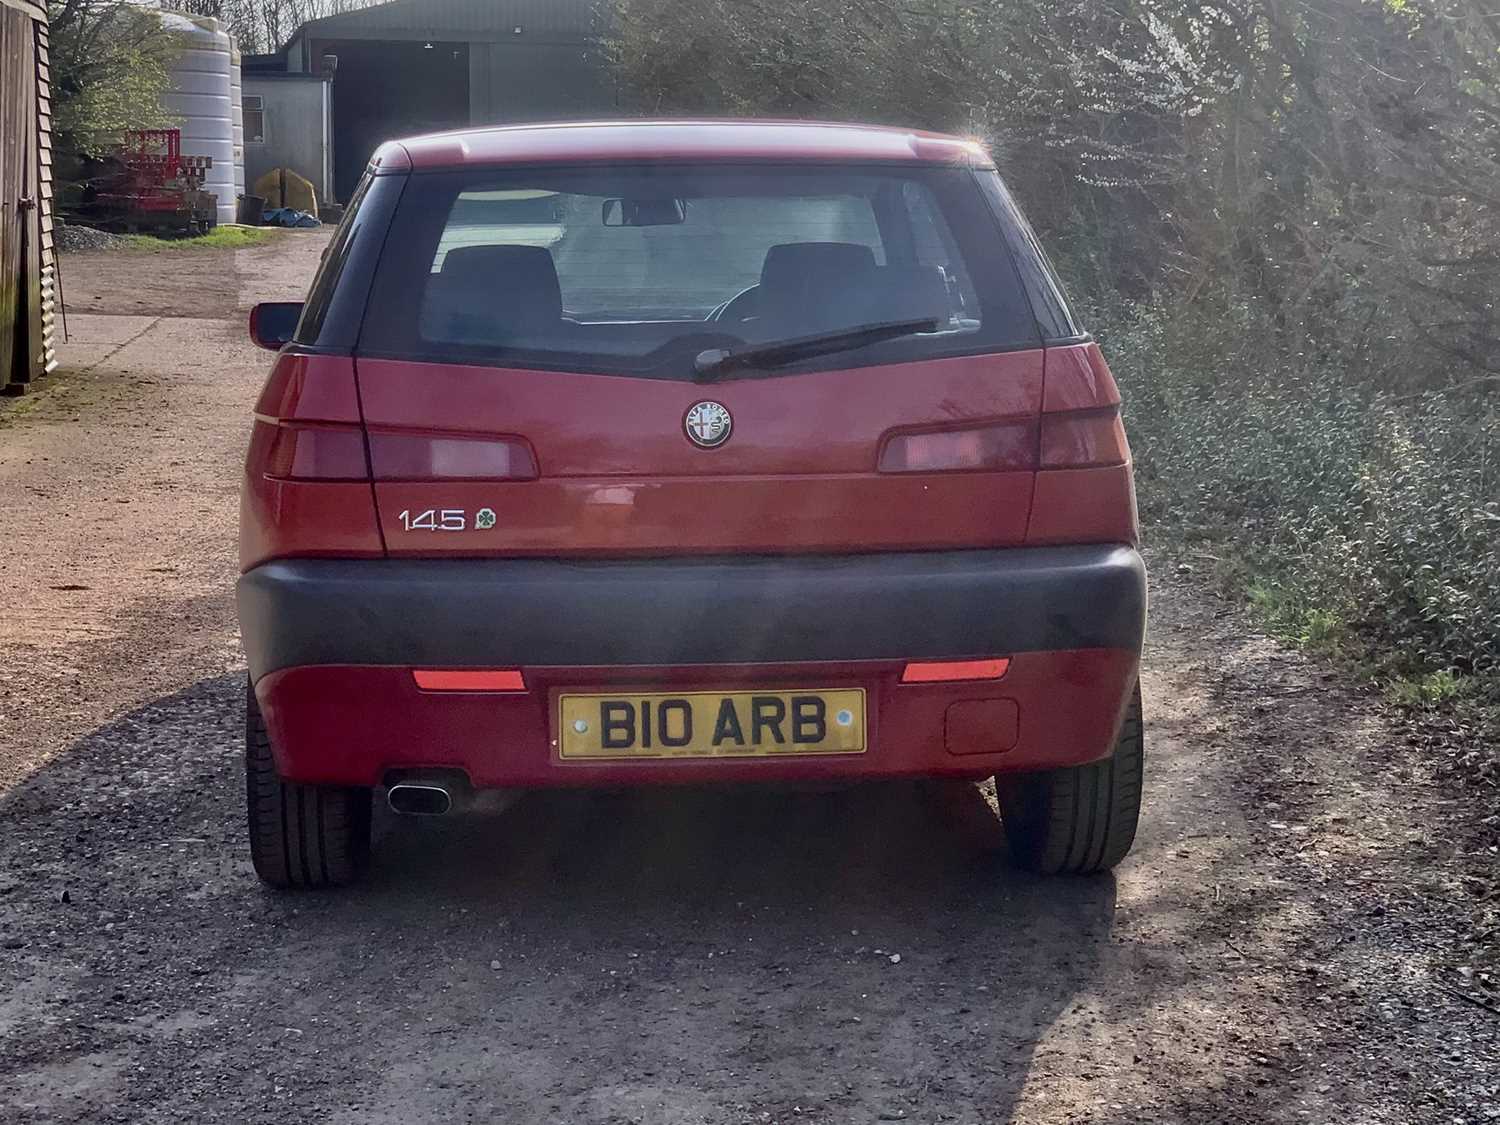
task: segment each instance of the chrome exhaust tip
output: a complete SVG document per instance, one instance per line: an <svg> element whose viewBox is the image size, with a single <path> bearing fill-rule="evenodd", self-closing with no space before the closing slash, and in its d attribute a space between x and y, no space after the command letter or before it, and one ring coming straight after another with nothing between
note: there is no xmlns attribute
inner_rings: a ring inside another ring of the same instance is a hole
<svg viewBox="0 0 1500 1125"><path fill-rule="evenodd" d="M424 783L401 782L393 785L388 790L387 799L390 809L397 814L416 816L441 816L450 812L454 806L453 797L449 789L441 785Z"/></svg>

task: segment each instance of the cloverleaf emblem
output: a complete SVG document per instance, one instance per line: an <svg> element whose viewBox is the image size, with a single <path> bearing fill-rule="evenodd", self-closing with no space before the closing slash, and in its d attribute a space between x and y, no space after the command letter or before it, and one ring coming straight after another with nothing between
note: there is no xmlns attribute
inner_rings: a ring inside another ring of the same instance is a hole
<svg viewBox="0 0 1500 1125"><path fill-rule="evenodd" d="M490 508L486 507L477 511L475 515L475 527L480 530L487 530L493 528L496 524L497 520L496 513Z"/></svg>

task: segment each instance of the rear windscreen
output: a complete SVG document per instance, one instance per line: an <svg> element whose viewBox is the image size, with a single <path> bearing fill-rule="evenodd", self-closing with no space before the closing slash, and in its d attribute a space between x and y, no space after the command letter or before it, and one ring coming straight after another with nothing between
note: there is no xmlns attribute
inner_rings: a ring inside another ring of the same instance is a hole
<svg viewBox="0 0 1500 1125"><path fill-rule="evenodd" d="M366 354L690 379L694 357L706 349L735 349L898 323L923 322L916 333L802 361L794 369L845 367L1039 346L1039 332L996 222L971 171L942 168L664 165L515 169L413 175L403 192L381 257L359 345Z"/></svg>

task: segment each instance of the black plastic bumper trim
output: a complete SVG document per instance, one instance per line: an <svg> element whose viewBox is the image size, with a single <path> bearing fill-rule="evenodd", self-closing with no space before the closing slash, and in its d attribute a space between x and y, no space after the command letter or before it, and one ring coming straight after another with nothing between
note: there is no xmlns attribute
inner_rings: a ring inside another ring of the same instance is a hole
<svg viewBox="0 0 1500 1125"><path fill-rule="evenodd" d="M293 666L351 664L443 667L666 665L950 658L1086 648L1140 649L1145 627L1146 585L1143 561L1133 548L1107 545L840 556L582 561L543 559L451 560L282 560L261 565L240 577L237 594L242 638L253 678Z"/></svg>

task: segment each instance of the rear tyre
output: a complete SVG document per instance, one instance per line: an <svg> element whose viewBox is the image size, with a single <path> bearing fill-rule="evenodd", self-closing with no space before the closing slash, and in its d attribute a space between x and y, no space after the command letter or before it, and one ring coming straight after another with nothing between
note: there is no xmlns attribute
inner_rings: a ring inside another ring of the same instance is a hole
<svg viewBox="0 0 1500 1125"><path fill-rule="evenodd" d="M254 869L262 881L277 888L318 888L350 884L360 875L369 858L372 791L362 787L317 786L284 781L276 771L269 737L252 689L247 688L245 756L249 838Z"/></svg>
<svg viewBox="0 0 1500 1125"><path fill-rule="evenodd" d="M1137 684L1129 705L1112 756L1099 762L997 780L997 794L1008 841L1017 863L1040 874L1089 874L1110 870L1128 854L1135 838L1142 795L1144 752L1141 694Z"/></svg>

